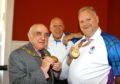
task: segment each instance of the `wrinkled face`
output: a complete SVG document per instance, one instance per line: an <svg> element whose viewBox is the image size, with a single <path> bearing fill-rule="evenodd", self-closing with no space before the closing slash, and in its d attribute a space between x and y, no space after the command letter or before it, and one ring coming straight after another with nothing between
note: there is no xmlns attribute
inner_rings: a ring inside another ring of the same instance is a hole
<svg viewBox="0 0 120 84"><path fill-rule="evenodd" d="M29 34L27 35L29 35L29 39L33 46L38 50L40 50L47 47L48 39L48 37L49 33L47 28L43 25L37 25L33 27L32 28Z"/></svg>
<svg viewBox="0 0 120 84"><path fill-rule="evenodd" d="M83 32L85 36L89 38L90 37L94 34L98 27L98 21L99 23L98 17L95 13L89 10L86 10L84 11L80 13L79 12L78 20L79 18L79 23L81 31Z"/></svg>
<svg viewBox="0 0 120 84"><path fill-rule="evenodd" d="M61 38L64 30L64 26L62 20L61 20L57 18L57 19L52 20L50 27L50 30L55 40L56 39L57 40Z"/></svg>

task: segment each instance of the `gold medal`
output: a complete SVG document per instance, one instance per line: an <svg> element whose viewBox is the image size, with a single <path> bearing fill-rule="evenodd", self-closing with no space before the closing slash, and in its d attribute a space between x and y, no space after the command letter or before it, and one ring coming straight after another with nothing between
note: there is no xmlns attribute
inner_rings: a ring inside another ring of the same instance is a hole
<svg viewBox="0 0 120 84"><path fill-rule="evenodd" d="M86 42L83 46L83 44L86 40L83 39L82 41L75 46L73 48L70 52L70 55L75 59L79 57L80 55L79 48L84 47L90 44L92 40L93 39L88 40L88 42Z"/></svg>
<svg viewBox="0 0 120 84"><path fill-rule="evenodd" d="M78 47L74 47L72 51L71 52L71 56L74 58L78 58L80 54L79 49Z"/></svg>
<svg viewBox="0 0 120 84"><path fill-rule="evenodd" d="M51 56L51 58L52 58L54 62L58 62L58 58L55 56Z"/></svg>

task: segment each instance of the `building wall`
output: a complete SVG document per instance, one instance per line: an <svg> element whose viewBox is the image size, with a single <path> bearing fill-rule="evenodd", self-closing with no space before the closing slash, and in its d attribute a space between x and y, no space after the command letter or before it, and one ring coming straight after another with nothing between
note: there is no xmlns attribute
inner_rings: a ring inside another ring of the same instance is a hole
<svg viewBox="0 0 120 84"><path fill-rule="evenodd" d="M108 13L108 32L116 36L120 39L120 30L119 32L120 28L120 0L116 0L112 1L114 0L109 0L109 1L108 5L109 3L108 8L109 6Z"/></svg>
<svg viewBox="0 0 120 84"><path fill-rule="evenodd" d="M20 40L24 41L28 40L27 37L27 33L29 29L30 26L35 23L41 23L45 24L49 29L49 25L51 18L52 18L56 16L61 17L63 20L65 24L65 31L68 32L80 32L79 27L77 14L79 9L80 8L84 6L92 6L96 9L98 14L100 18L100 24L101 28L105 31L107 31L108 25L108 0L73 0L39 0L15 0L14 15L13 32L13 40Z"/></svg>

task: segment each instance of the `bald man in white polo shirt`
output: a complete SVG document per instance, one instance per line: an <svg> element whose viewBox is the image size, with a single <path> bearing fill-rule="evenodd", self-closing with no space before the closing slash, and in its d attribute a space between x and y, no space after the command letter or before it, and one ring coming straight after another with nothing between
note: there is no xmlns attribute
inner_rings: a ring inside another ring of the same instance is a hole
<svg viewBox="0 0 120 84"><path fill-rule="evenodd" d="M53 55L57 57L61 63L67 62L65 60L68 55L69 50L73 44L72 41L70 41L66 44L68 45L64 45L62 41L64 36L65 36L64 29L64 24L62 20L60 19L62 18L56 17L55 17L51 20L50 25L50 32L51 32L48 43L48 51L49 51L51 55ZM63 69L61 69L61 73L58 81L57 79L55 82L55 84L67 84L67 81L65 80L67 77L67 71L63 71ZM64 66L67 67L69 66Z"/></svg>

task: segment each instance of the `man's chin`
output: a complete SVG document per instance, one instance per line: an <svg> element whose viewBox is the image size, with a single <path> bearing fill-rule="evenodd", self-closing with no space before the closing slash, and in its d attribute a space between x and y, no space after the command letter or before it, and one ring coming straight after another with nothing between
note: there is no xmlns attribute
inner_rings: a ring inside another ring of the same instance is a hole
<svg viewBox="0 0 120 84"><path fill-rule="evenodd" d="M37 48L42 49L46 48L46 46L40 46Z"/></svg>

